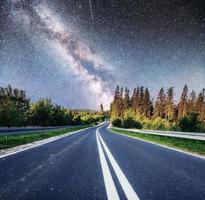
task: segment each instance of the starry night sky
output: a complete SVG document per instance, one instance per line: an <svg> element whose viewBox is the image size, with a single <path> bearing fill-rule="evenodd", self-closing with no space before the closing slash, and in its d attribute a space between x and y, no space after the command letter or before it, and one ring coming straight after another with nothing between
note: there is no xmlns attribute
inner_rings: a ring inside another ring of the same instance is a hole
<svg viewBox="0 0 205 200"><path fill-rule="evenodd" d="M205 87L205 0L99 0L92 0L93 21L91 14L88 0L2 0L0 4L0 85L5 87L8 83L15 87L24 89L32 100L36 100L41 97L50 97L54 102L70 108L83 108L98 109L101 102L108 108L114 90L117 84L127 86L131 89L139 85L143 85L149 88L153 97L155 98L161 86L166 87L174 86L177 100L184 85L188 84L189 88L198 91Z"/></svg>

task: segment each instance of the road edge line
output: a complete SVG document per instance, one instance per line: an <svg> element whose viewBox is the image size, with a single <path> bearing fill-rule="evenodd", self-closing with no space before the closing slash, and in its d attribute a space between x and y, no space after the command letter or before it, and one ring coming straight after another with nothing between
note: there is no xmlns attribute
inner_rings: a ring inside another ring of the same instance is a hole
<svg viewBox="0 0 205 200"><path fill-rule="evenodd" d="M29 143L17 146L16 147L22 147L20 146L28 145L30 144L31 146L26 147L22 149L17 150L12 152L6 153L2 155L0 155L0 159L3 158L8 157L8 156L16 154L30 149L41 146L45 144L47 144L51 142L56 141L62 138L67 137L74 134L88 129L92 128L94 127L89 127L79 130L67 133L57 136L52 137L45 139L37 141L32 142L34 143ZM13 147L10 149L15 148L15 147L14 147Z"/></svg>
<svg viewBox="0 0 205 200"><path fill-rule="evenodd" d="M171 147L166 146L164 145L149 141L139 138L132 136L128 136L130 135L122 134L117 132L113 132L115 131L109 129L108 127L107 129L108 131L113 133L118 134L122 136L127 137L138 140L152 144L165 148L175 151L185 154L195 157L202 159L205 159L205 156L201 156L196 154L191 153L178 149Z"/></svg>

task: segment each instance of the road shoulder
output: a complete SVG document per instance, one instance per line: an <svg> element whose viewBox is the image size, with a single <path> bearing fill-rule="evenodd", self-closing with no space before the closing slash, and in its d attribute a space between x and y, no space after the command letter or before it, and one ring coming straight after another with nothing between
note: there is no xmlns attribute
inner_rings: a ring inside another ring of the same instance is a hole
<svg viewBox="0 0 205 200"><path fill-rule="evenodd" d="M25 144L14 147L8 149L4 149L0 150L0 158L3 158L8 156L11 155L24 151L30 149L46 144L57 140L74 134L91 128L93 127L89 127L87 128L86 128L71 132L67 133L57 136L51 137L46 139L40 140Z"/></svg>
<svg viewBox="0 0 205 200"><path fill-rule="evenodd" d="M169 149L175 151L189 155L203 159L205 159L205 156L195 153L191 153L180 149L175 148L160 144L159 143L146 140L136 137L125 134L124 134L117 132L114 131L109 128L107 128L108 131L113 133L118 134L122 136L127 137L138 140L152 144L157 145L161 147Z"/></svg>

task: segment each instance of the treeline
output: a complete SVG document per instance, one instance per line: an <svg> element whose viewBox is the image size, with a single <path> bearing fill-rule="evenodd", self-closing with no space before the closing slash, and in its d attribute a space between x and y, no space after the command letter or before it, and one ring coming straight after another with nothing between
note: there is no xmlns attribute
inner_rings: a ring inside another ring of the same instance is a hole
<svg viewBox="0 0 205 200"><path fill-rule="evenodd" d="M180 99L178 103L175 102L174 97L174 88L172 87L168 88L166 92L163 88L161 88L155 102L151 97L148 88L138 87L134 89L131 96L128 88L120 88L118 85L115 91L113 103L112 101L111 106L111 120L114 126L124 127L129 128L135 127L136 128L151 129L166 130L195 131L205 131L205 88L197 95L194 90L189 94L187 85L185 85L182 92Z"/></svg>
<svg viewBox="0 0 205 200"><path fill-rule="evenodd" d="M59 105L55 104L48 98L43 98L35 102L31 102L29 98L26 96L26 92L22 90L17 89L13 89L9 84L7 87L0 87L0 127L8 127L31 126L56 126L75 125L96 124L101 121L105 119L103 112L92 112L90 111L86 112L74 111L66 109Z"/></svg>

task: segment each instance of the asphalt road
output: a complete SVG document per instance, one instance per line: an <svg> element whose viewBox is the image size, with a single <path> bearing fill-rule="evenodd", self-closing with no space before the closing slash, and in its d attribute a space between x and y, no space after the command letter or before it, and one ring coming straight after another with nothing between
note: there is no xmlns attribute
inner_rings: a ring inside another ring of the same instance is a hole
<svg viewBox="0 0 205 200"><path fill-rule="evenodd" d="M66 128L74 127L76 126L54 126L50 127L25 127L9 128L0 128L0 136L12 135L23 134L27 134L38 131L41 131L54 130Z"/></svg>
<svg viewBox="0 0 205 200"><path fill-rule="evenodd" d="M194 200L205 199L205 160L155 145L109 132L104 125L102 128L91 128L72 135L38 147L5 157L0 159L0 199L47 199L51 200L80 199L108 199L112 200L116 199L169 200Z"/></svg>

